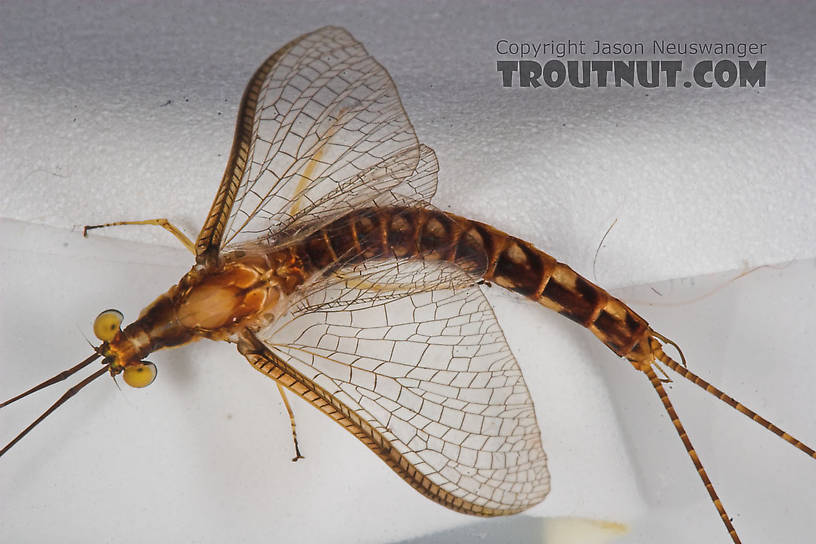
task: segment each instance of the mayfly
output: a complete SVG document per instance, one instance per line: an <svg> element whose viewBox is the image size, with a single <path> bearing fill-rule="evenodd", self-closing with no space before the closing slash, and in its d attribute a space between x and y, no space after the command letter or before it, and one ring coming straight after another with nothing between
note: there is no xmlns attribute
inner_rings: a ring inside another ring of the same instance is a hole
<svg viewBox="0 0 816 544"><path fill-rule="evenodd" d="M199 237L193 242L166 220L112 223L88 228L138 223L165 227L195 255L195 264L174 287L151 303L136 320L122 329L123 315L107 309L94 321L94 334L102 342L87 359L0 405L5 406L70 376L101 359L102 366L76 384L0 451L2 456L41 421L81 389L103 375L119 376L132 387L148 386L156 376L156 366L145 359L154 351L206 338L231 342L255 369L276 381L286 403L285 389L301 397L346 428L421 494L455 511L482 516L514 514L541 502L549 491L549 477L531 396L480 284L484 282L511 290L579 323L646 376L671 419L733 542L740 540L665 392L665 369L691 381L814 458L814 451L699 377L665 353L664 346L678 347L622 302L531 244L482 223L439 210L429 204L436 190L438 164L433 150L418 142L389 74L343 28L327 27L293 40L266 60L253 75L240 103L235 138L222 180ZM301 457L290 408L296 459Z"/></svg>

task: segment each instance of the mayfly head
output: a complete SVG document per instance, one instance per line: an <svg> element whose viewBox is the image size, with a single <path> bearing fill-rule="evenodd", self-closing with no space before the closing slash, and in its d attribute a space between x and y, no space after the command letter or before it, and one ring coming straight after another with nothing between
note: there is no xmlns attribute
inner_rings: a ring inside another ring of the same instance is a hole
<svg viewBox="0 0 816 544"><path fill-rule="evenodd" d="M142 336L134 331L129 333L121 329L123 315L118 310L105 310L94 321L94 333L103 344L94 348L94 353L79 363L65 370L22 393L0 404L1 409L47 387L63 381L86 367L94 361L102 357L102 367L70 388L39 417L0 450L0 458L42 421L87 385L106 374L114 376L121 373L125 382L130 386L139 388L148 386L154 381L157 371L155 365L141 358L153 348L149 343L145 345Z"/></svg>
<svg viewBox="0 0 816 544"><path fill-rule="evenodd" d="M94 321L93 328L95 336L104 343L97 350L102 354L111 374L115 375L121 373L125 383L135 388L140 388L148 386L154 381L157 374L157 368L152 362L132 358L133 342L129 339L125 338L122 332L121 325L124 315L116 309L109 309L100 313Z"/></svg>

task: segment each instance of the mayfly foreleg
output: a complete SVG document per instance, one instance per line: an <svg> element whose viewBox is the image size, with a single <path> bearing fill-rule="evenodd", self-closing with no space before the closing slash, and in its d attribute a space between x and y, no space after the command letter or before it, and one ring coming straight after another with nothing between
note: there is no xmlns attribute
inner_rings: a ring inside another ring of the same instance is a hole
<svg viewBox="0 0 816 544"><path fill-rule="evenodd" d="M89 230L116 226L133 225L152 225L161 227L169 232L185 246L191 253L196 254L195 247L193 243L180 229L176 227L165 218L152 219L137 221L121 221L89 226L87 225L83 227L83 236L87 236Z"/></svg>

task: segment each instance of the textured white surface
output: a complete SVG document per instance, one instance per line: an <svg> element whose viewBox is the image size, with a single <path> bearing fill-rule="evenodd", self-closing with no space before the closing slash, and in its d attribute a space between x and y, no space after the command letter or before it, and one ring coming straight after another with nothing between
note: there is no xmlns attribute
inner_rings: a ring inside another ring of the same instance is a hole
<svg viewBox="0 0 816 544"><path fill-rule="evenodd" d="M816 228L810 213L816 204L816 156L814 76L805 63L816 54L811 32L815 6L726 6L630 7L506 5L470 10L452 5L444 10L409 2L355 7L337 4L277 5L259 2L236 6L87 3L21 4L3 4L0 104L3 126L0 153L0 183L10 188L0 198L1 216L67 228L90 221L167 215L194 233L200 226L227 157L238 100L249 76L265 57L293 37L326 24L345 25L392 74L421 140L436 149L442 169L437 204L498 225L533 241L582 272L590 271L595 247L614 218L619 219L597 264L599 282L613 287L813 256ZM769 85L764 89L560 89L556 91L501 89L494 44L500 40L596 39L742 40L768 42ZM121 231L108 234L170 244L161 232L129 234Z"/></svg>
<svg viewBox="0 0 816 544"><path fill-rule="evenodd" d="M812 257L816 246L813 74L804 63L813 56L814 7L687 4L682 7L505 4L476 10L408 3L277 5L245 2L237 6L4 2L0 10L0 217L59 228L1 223L2 398L84 357L83 338L98 311L114 305L130 317L183 273L191 259L181 251L106 240L108 235L172 246L175 242L160 230L113 230L85 241L69 228L89 222L167 216L193 236L202 223L229 151L238 99L250 74L266 55L295 36L328 23L347 27L393 75L421 141L436 149L441 167L437 205L520 234L607 288ZM474 522L421 498L341 429L299 402L296 408L308 462L291 464L287 421L272 383L259 378L230 346L205 343L155 355L161 378L143 393L96 383L1 461L0 540L183 540L290 540L299 534L339 541L395 541ZM643 515L631 542L651 542L657 530L661 540L727 542L726 535L646 382L577 327L493 290L489 293L534 394L553 476L553 492L531 515L574 515L630 522ZM658 329L682 343L695 368L813 444L816 432L807 417L813 373L806 336L813 325L813 262L754 274L701 303L666 308L637 307ZM596 39L663 39L767 41L770 85L758 90L502 90L495 69L495 40ZM794 541L808 533L808 485L816 480L812 461L734 414L721 414L702 393L680 409L745 541ZM42 409L46 399L30 400L0 420L6 438ZM603 232L618 219L604 245L593 274L593 257Z"/></svg>

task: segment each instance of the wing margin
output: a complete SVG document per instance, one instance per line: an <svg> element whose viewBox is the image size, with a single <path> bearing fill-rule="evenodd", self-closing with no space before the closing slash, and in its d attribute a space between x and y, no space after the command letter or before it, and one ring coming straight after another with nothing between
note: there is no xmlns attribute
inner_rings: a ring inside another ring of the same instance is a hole
<svg viewBox="0 0 816 544"><path fill-rule="evenodd" d="M272 235L286 227L302 203L318 198L325 202L323 193L333 187L339 187L358 178L358 191L366 192L365 184L373 186L368 191L372 200L389 188L399 184L413 172L419 159L420 147L414 130L405 112L393 81L387 71L343 28L327 26L293 40L267 59L252 76L242 99L230 158L208 216L196 242L197 263L206 264L216 259L218 252L235 243ZM259 230L259 222L268 221L268 226ZM312 144L327 140L313 150ZM385 175L394 180L389 184L384 181ZM246 230L240 241L234 238Z"/></svg>
<svg viewBox="0 0 816 544"><path fill-rule="evenodd" d="M211 259L217 252L239 187L247 164L253 133L254 120L261 89L265 80L278 61L301 40L309 34L305 34L291 41L270 56L256 70L245 89L239 106L234 138L226 168L213 202L195 244L197 263L202 264Z"/></svg>
<svg viewBox="0 0 816 544"><path fill-rule="evenodd" d="M379 457L399 476L421 494L438 503L455 511L471 515L490 517L516 514L527 508L496 509L478 505L454 495L433 482L412 464L377 430L329 392L299 372L266 347L254 333L246 331L241 336L237 345L239 351L256 370L279 383L330 417L348 431Z"/></svg>

